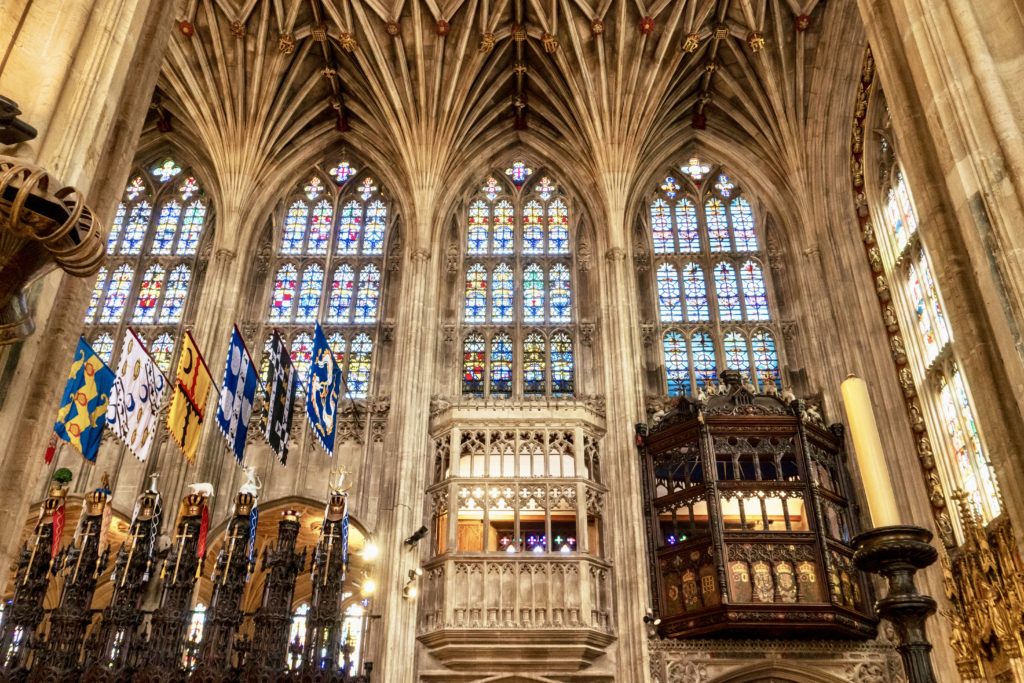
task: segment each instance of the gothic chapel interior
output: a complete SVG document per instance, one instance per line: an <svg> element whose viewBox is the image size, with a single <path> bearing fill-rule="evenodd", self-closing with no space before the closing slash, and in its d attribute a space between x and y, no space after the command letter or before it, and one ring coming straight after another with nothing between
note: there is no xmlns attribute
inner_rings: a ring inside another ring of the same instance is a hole
<svg viewBox="0 0 1024 683"><path fill-rule="evenodd" d="M1024 4L1011 0L5 0L0 8L0 681L382 681L388 683L1024 682L1024 64Z"/></svg>

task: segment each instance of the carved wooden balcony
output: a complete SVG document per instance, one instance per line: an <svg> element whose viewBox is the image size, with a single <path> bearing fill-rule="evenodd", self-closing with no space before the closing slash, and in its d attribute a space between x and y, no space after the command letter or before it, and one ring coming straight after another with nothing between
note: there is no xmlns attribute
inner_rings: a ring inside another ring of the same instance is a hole
<svg viewBox="0 0 1024 683"><path fill-rule="evenodd" d="M807 411L800 400L788 405L775 396L753 394L741 385L738 374L725 371L722 393L698 399L684 398L649 431L642 424L638 430L644 477L650 569L662 636L677 638L716 635L793 636L802 630L819 637L870 638L876 633L865 576L853 568L850 540L857 530L850 506L841 424L826 428L816 411Z"/></svg>

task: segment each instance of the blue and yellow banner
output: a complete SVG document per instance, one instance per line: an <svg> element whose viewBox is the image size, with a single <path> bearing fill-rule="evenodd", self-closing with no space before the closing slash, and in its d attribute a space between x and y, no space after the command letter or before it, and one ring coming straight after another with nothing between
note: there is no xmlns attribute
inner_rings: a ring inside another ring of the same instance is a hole
<svg viewBox="0 0 1024 683"><path fill-rule="evenodd" d="M99 449L102 433L106 423L106 416L115 374L94 351L84 338L80 337L66 385L54 430L56 434L80 452L87 460L95 461Z"/></svg>

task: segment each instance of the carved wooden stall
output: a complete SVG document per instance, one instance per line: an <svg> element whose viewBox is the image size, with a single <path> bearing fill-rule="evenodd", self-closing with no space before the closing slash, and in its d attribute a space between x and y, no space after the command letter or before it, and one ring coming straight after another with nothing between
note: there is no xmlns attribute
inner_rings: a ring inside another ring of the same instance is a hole
<svg viewBox="0 0 1024 683"><path fill-rule="evenodd" d="M785 402L775 395L755 394L736 372L724 371L720 390L693 398L685 397L653 427L638 425L638 443L642 459L652 582L662 635L672 638L749 633L792 636L795 630L813 631L818 636L868 638L876 634L867 582L853 566L850 540L858 530L850 505L841 425L826 427L817 411L807 409L802 401Z"/></svg>

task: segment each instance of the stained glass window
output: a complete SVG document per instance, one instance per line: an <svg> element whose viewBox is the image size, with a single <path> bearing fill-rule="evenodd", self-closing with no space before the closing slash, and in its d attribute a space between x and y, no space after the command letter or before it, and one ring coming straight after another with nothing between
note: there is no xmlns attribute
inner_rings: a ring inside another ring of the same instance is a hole
<svg viewBox="0 0 1024 683"><path fill-rule="evenodd" d="M517 161L513 163L511 167L506 169L505 172L517 186L521 186L530 174L534 173L532 169L526 166L525 162Z"/></svg>
<svg viewBox="0 0 1024 683"><path fill-rule="evenodd" d="M198 183L194 176L190 176L184 180L179 188L179 192L182 200L186 201L199 191Z"/></svg>
<svg viewBox="0 0 1024 683"><path fill-rule="evenodd" d="M730 369L739 371L749 376L750 367L748 351L746 339L743 334L736 332L729 332L724 337L723 344L726 367Z"/></svg>
<svg viewBox="0 0 1024 683"><path fill-rule="evenodd" d="M779 366L779 361L775 344L774 337L768 332L762 330L754 333L751 338L751 347L760 387L764 389L768 384L774 384L777 390L781 392L781 376Z"/></svg>
<svg viewBox="0 0 1024 683"><path fill-rule="evenodd" d="M338 253L349 255L358 253L360 235L362 230L362 205L356 199L346 203L341 212L338 228Z"/></svg>
<svg viewBox="0 0 1024 683"><path fill-rule="evenodd" d="M347 341L340 332L336 332L328 336L327 341L329 347L339 367L344 370L345 366L345 361Z"/></svg>
<svg viewBox="0 0 1024 683"><path fill-rule="evenodd" d="M724 197L729 197L735 188L735 186L726 174L720 174L714 187Z"/></svg>
<svg viewBox="0 0 1024 683"><path fill-rule="evenodd" d="M141 194L147 191L144 179L140 176L136 176L126 187L125 191L128 201L133 201Z"/></svg>
<svg viewBox="0 0 1024 683"><path fill-rule="evenodd" d="M735 321L742 320L742 311L737 283L735 270L732 265L726 262L719 262L714 269L715 290L718 302L719 318L724 321Z"/></svg>
<svg viewBox="0 0 1024 683"><path fill-rule="evenodd" d="M105 290L108 272L106 267L101 267L97 273L96 280L91 296L84 323L89 324L93 322L99 307L99 304Z"/></svg>
<svg viewBox="0 0 1024 683"><path fill-rule="evenodd" d="M545 290L543 269L537 264L530 264L524 270L523 283L524 299L524 321L529 322L543 322L545 313Z"/></svg>
<svg viewBox="0 0 1024 683"><path fill-rule="evenodd" d="M301 653L294 652L290 646L293 643L297 641L304 649L306 636L309 607L309 603L303 603L296 610L292 617L288 639L289 647L287 650L288 668L292 670L298 670L302 663Z"/></svg>
<svg viewBox="0 0 1024 683"><path fill-rule="evenodd" d="M677 331L669 331L664 334L663 344L665 368L668 385L668 392L670 396L691 395L689 359L684 335Z"/></svg>
<svg viewBox="0 0 1024 683"><path fill-rule="evenodd" d="M553 182L547 177L542 177L534 189L534 190L542 200L546 201L550 199L550 198L557 189Z"/></svg>
<svg viewBox="0 0 1024 683"><path fill-rule="evenodd" d="M171 368L171 364L174 348L174 341L172 337L169 333L163 333L157 337L149 348L150 354L159 368L165 375L169 373Z"/></svg>
<svg viewBox="0 0 1024 683"><path fill-rule="evenodd" d="M306 195L309 200L315 200L320 195L324 188L324 184L320 178L314 175L303 188Z"/></svg>
<svg viewBox="0 0 1024 683"><path fill-rule="evenodd" d="M279 270L275 278L270 311L270 321L290 321L293 313L297 282L297 268L292 264L285 264Z"/></svg>
<svg viewBox="0 0 1024 683"><path fill-rule="evenodd" d="M325 255L328 249L331 231L333 227L333 209L331 203L325 199L319 202L314 206L310 226L309 241L306 253L313 255Z"/></svg>
<svg viewBox="0 0 1024 683"><path fill-rule="evenodd" d="M494 241L492 254L499 255L513 254L514 249L514 211L511 203L503 199L494 206Z"/></svg>
<svg viewBox="0 0 1024 683"><path fill-rule="evenodd" d="M668 203L663 199L657 198L651 203L650 214L653 237L654 253L659 254L675 253L674 237L672 232L671 217Z"/></svg>
<svg viewBox="0 0 1024 683"><path fill-rule="evenodd" d="M717 374L717 364L713 339L707 332L695 332L691 338L691 356L695 375L698 386L703 386L716 380Z"/></svg>
<svg viewBox="0 0 1024 683"><path fill-rule="evenodd" d="M740 266L740 272L746 316L746 320L769 320L769 314L766 289L760 265L752 260L748 260Z"/></svg>
<svg viewBox="0 0 1024 683"><path fill-rule="evenodd" d="M915 265L910 265L908 271L908 291L916 319L920 336L925 352L925 361L927 365L937 356L940 349L932 322L929 308L925 299L924 287L920 276Z"/></svg>
<svg viewBox="0 0 1024 683"><path fill-rule="evenodd" d="M206 208L202 201L196 200L189 204L185 210L183 222L176 249L176 254L182 256L190 256L196 254L205 218Z"/></svg>
<svg viewBox="0 0 1024 683"><path fill-rule="evenodd" d="M380 286L380 271L375 265L369 264L360 271L358 291L356 303L354 322L359 323L371 323L376 321Z"/></svg>
<svg viewBox="0 0 1024 683"><path fill-rule="evenodd" d="M706 289L706 285L702 268L697 263L689 263L684 266L682 276L687 318L690 322L710 320L710 309Z"/></svg>
<svg viewBox="0 0 1024 683"><path fill-rule="evenodd" d="M536 201L530 201L523 209L523 254L544 254L544 231L542 223L543 213L541 204Z"/></svg>
<svg viewBox="0 0 1024 683"><path fill-rule="evenodd" d="M107 333L101 333L91 342L91 346L94 351L105 363L110 364L112 357L114 346L114 341L111 335Z"/></svg>
<svg viewBox="0 0 1024 683"><path fill-rule="evenodd" d="M114 254L115 250L127 212L127 207L122 201L118 206L107 241L107 254Z"/></svg>
<svg viewBox="0 0 1024 683"><path fill-rule="evenodd" d="M482 191L489 201L494 201L501 190L501 188L496 178L489 177L482 189Z"/></svg>
<svg viewBox="0 0 1024 683"><path fill-rule="evenodd" d="M698 157L692 157L687 163L682 165L680 169L683 173L698 181L711 171L711 166L703 162Z"/></svg>
<svg viewBox="0 0 1024 683"><path fill-rule="evenodd" d="M507 333L501 332L494 335L491 341L490 368L490 396L495 397L507 397L511 395L512 381L512 366L513 358L512 339Z"/></svg>
<svg viewBox="0 0 1024 683"><path fill-rule="evenodd" d="M383 253L384 236L386 217L386 208L383 202L378 200L369 203L367 207L367 219L362 251L363 255L379 255Z"/></svg>
<svg viewBox="0 0 1024 683"><path fill-rule="evenodd" d="M548 219L548 244L547 253L551 255L569 254L568 208L562 200L557 199L550 202L547 209Z"/></svg>
<svg viewBox="0 0 1024 683"><path fill-rule="evenodd" d="M671 176L667 176L664 181L660 186L660 189L664 192L667 197L671 199L675 198L676 194L680 187L675 178Z"/></svg>
<svg viewBox="0 0 1024 683"><path fill-rule="evenodd" d="M940 345L945 345L951 341L951 333L942 308L937 288L931 273L931 269L926 254L922 251L918 263L931 315L934 317L936 331Z"/></svg>
<svg viewBox="0 0 1024 683"><path fill-rule="evenodd" d="M349 322L351 314L350 310L353 297L354 285L354 271L348 264L342 264L336 269L332 282L329 300L328 321L336 323L345 323Z"/></svg>
<svg viewBox="0 0 1024 683"><path fill-rule="evenodd" d="M119 252L122 255L136 255L140 254L151 216L151 207L148 202L142 201L132 207Z"/></svg>
<svg viewBox="0 0 1024 683"><path fill-rule="evenodd" d="M718 198L709 198L705 204L705 209L710 248L710 252L726 252L731 250L731 244L725 206Z"/></svg>
<svg viewBox="0 0 1024 683"><path fill-rule="evenodd" d="M511 267L507 263L502 263L495 268L492 277L492 297L491 322L511 322L513 318L514 305L513 296L514 292L513 275Z"/></svg>
<svg viewBox="0 0 1024 683"><path fill-rule="evenodd" d="M303 201L295 201L289 209L286 218L283 232L281 254L299 254L303 252L308 219L308 208Z"/></svg>
<svg viewBox="0 0 1024 683"><path fill-rule="evenodd" d="M486 203L478 200L471 204L469 210L468 235L468 245L467 250L469 254L478 255L487 253L489 237L489 210Z"/></svg>
<svg viewBox="0 0 1024 683"><path fill-rule="evenodd" d="M550 343L552 395L571 395L574 389L573 374L574 365L572 340L567 333L559 331L551 335Z"/></svg>
<svg viewBox="0 0 1024 683"><path fill-rule="evenodd" d="M137 324L147 324L156 322L157 308L159 304L166 274L165 269L158 264L154 264L144 273L140 285L140 289L132 321Z"/></svg>
<svg viewBox="0 0 1024 683"><path fill-rule="evenodd" d="M701 249L699 228L696 208L691 200L683 198L676 203L675 214L679 245L679 253L699 253Z"/></svg>
<svg viewBox="0 0 1024 683"><path fill-rule="evenodd" d="M150 172L162 182L166 182L181 173L182 169L171 159L167 159L162 164L155 167Z"/></svg>
<svg viewBox="0 0 1024 683"><path fill-rule="evenodd" d="M543 394L545 390L545 341L543 335L538 332L532 332L525 337L524 344L523 370L524 376L524 393L530 395Z"/></svg>
<svg viewBox="0 0 1024 683"><path fill-rule="evenodd" d="M360 185L360 197L365 201L369 199L378 189L371 178L365 177Z"/></svg>
<svg viewBox="0 0 1024 683"><path fill-rule="evenodd" d="M342 162L329 170L329 174L334 178L337 184L341 185L357 172L348 162Z"/></svg>
<svg viewBox="0 0 1024 683"><path fill-rule="evenodd" d="M463 394L483 396L484 383L485 347L485 341L482 335L478 333L471 333L464 339L463 380Z"/></svg>
<svg viewBox="0 0 1024 683"><path fill-rule="evenodd" d="M350 347L350 354L347 383L350 398L366 398L368 394L372 356L373 343L369 335L365 333L359 333L352 339Z"/></svg>
<svg viewBox="0 0 1024 683"><path fill-rule="evenodd" d="M683 320L682 303L680 296L679 278L675 267L668 263L662 263L657 270L657 284L659 311L659 319L663 322L678 322Z"/></svg>
<svg viewBox="0 0 1024 683"><path fill-rule="evenodd" d="M487 275L486 270L482 264L473 264L467 272L465 298L465 323L482 323L487 321Z"/></svg>
<svg viewBox="0 0 1024 683"><path fill-rule="evenodd" d="M571 297L570 272L566 265L558 263L552 266L549 273L550 316L549 321L553 323L563 323L571 321Z"/></svg>
<svg viewBox="0 0 1024 683"><path fill-rule="evenodd" d="M302 282L299 294L298 305L295 322L312 322L317 319L323 285L323 270L320 265L315 263L308 266L303 273Z"/></svg>
<svg viewBox="0 0 1024 683"><path fill-rule="evenodd" d="M191 272L188 266L182 264L175 267L171 272L168 280L160 315L160 322L167 324L178 324L182 319L190 285Z"/></svg>
<svg viewBox="0 0 1024 683"><path fill-rule="evenodd" d="M125 264L120 266L113 272L100 317L100 323L120 323L127 298L131 289L134 273L130 265Z"/></svg>
<svg viewBox="0 0 1024 683"><path fill-rule="evenodd" d="M298 381L299 393L304 393L309 377L309 370L312 360L313 342L312 337L309 333L303 332L296 335L292 342L291 347L290 354L292 362L297 374Z"/></svg>
<svg viewBox="0 0 1024 683"><path fill-rule="evenodd" d="M744 197L738 197L731 202L730 208L737 251L758 251L758 244L754 224L753 214L749 203Z"/></svg>
<svg viewBox="0 0 1024 683"><path fill-rule="evenodd" d="M157 224L153 242L150 250L153 255L166 255L171 253L175 235L181 215L181 206L175 201L168 201L161 209Z"/></svg>
<svg viewBox="0 0 1024 683"><path fill-rule="evenodd" d="M266 338L263 349L263 354L260 365L260 377L265 385L269 382L269 369L270 353L272 346L273 335L272 333Z"/></svg>

